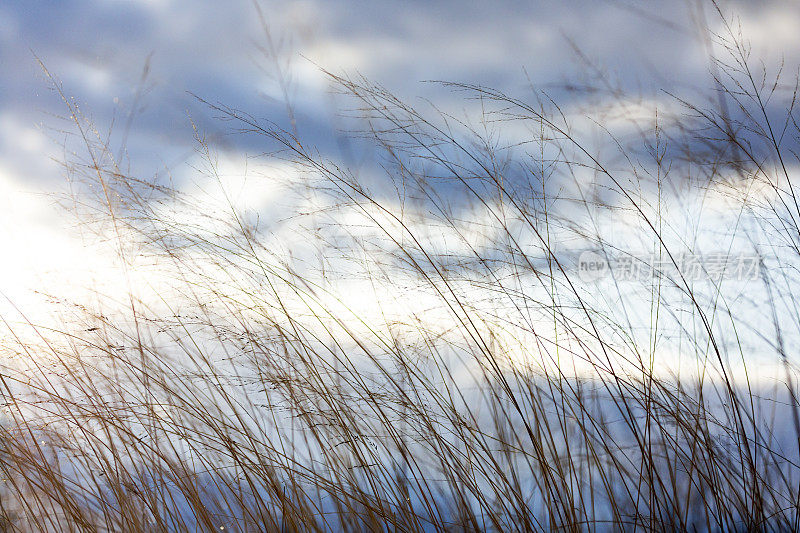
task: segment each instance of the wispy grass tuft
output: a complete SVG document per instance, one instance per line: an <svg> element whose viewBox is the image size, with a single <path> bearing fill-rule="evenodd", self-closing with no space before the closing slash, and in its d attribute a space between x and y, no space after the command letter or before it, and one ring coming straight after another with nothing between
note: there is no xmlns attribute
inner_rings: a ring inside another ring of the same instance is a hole
<svg viewBox="0 0 800 533"><path fill-rule="evenodd" d="M796 261L800 253L800 210L794 186L795 90L756 72L734 24L718 41L729 54L714 67L727 108L698 106L674 96L682 111L630 118L626 96L615 92L605 104L631 123L620 128L563 108L540 92L519 98L482 86L445 83L481 112L462 119L432 107L414 108L368 80L328 75L350 102L361 142L379 154L374 165L346 169L305 144L296 133L222 104L204 102L236 129L264 141L267 169L248 170L248 183L232 181L213 145L198 130L195 185L131 176L107 141L57 83L80 151L63 165L74 186L69 204L85 228L107 240L126 285L78 302L58 300L59 319L49 323L6 324L2 378L2 528L9 531L268 531L797 530L800 525L800 431L796 384ZM664 270L711 246L710 252L746 251L761 256L761 278L744 282L659 273L636 283L609 276L583 280L575 263L583 249L607 257L648 253ZM252 205L251 192L266 190L267 205ZM586 139L605 138L600 148Z"/></svg>

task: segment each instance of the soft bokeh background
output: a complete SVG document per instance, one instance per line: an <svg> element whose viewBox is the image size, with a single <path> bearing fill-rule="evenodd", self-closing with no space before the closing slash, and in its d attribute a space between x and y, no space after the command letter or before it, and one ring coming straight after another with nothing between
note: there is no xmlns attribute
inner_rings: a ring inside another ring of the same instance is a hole
<svg viewBox="0 0 800 533"><path fill-rule="evenodd" d="M571 114L621 98L648 115L653 109L674 107L673 95L714 102L714 84L709 72L710 56L716 53L706 30L719 31L720 20L711 3L686 0L655 2L596 1L534 2L390 2L386 1L208 2L110 0L106 1L6 2L0 6L0 209L0 290L14 305L29 312L35 301L32 290L69 290L93 284L121 284L107 258L79 236L50 195L68 187L62 167L66 107L52 85L58 82L108 138L122 165L136 175L170 174L180 186L196 178L193 122L223 154L224 175L245 175L252 156L268 150L257 137L232 134L196 96L237 108L296 131L306 143L317 147L325 157L356 168L371 157L342 131L355 126L345 101L332 89L323 69L339 74L362 75L415 104L429 99L444 111L474 113L481 104L428 81L447 80L491 86L520 97L542 89ZM800 54L795 30L800 26L800 5L794 1L720 2L724 14L736 13L755 56L796 68ZM275 217L285 208L273 190L244 192L249 207ZM613 134L624 133L625 125L607 122ZM46 76L39 59L53 77Z"/></svg>

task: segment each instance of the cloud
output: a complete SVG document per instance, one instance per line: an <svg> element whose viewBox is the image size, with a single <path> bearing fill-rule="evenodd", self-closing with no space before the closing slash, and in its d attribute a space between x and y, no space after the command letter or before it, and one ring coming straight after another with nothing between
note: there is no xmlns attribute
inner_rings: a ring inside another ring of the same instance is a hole
<svg viewBox="0 0 800 533"><path fill-rule="evenodd" d="M439 109L461 117L481 117L482 102L422 80L452 80L491 86L523 98L533 98L534 89L545 89L570 117L581 117L587 108L600 105L606 109L606 127L622 138L649 122L655 109L668 110L674 102L658 90L667 89L682 95L706 95L711 83L705 46L685 1L659 2L658 9L620 2L572 1L543 4L511 1L477 3L443 2L338 1L264 2L275 57L265 57L258 47L270 48L250 2L126 1L65 1L46 5L20 1L0 6L0 62L5 66L0 72L0 156L7 211L5 222L15 227L4 247L22 258L25 247L59 252L29 258L38 270L71 272L108 263L102 252L86 252L86 245L61 234L47 199L31 199L30 191L48 192L62 188L64 175L47 157L63 155L49 137L80 152L81 145L59 131L66 123L52 117L66 112L63 104L44 78L30 50L40 57L95 123L101 138L111 128L110 141L116 155L126 140L132 173L147 177L167 167L180 186L190 188L198 177L190 165L196 162L191 118L224 155L222 174L239 208L268 220L279 220L274 205L283 203L281 209L321 207L299 203L274 183L266 184L246 155L270 153L276 147L257 135L228 136L230 126L190 94L235 107L291 130L283 97L286 89L301 137L333 162L348 165L381 186L378 164L383 162L372 147L345 137L337 130L365 124L340 115L353 103L329 93L329 83L316 65L337 73L363 74L416 105L429 97ZM796 62L798 7L774 0L754 8L743 2L731 8L742 12L744 33L758 49L787 51L787 60ZM433 182L446 201L462 205L468 244L484 247L493 235L485 213L463 199L463 190L439 179ZM432 244L466 256L469 247L425 216L418 218ZM524 124L504 123L504 143L523 142L535 132ZM521 164L527 146L519 147L509 168L509 177L530 177L530 170ZM34 280L25 268L7 266L6 279ZM293 179L293 170L277 165L269 171ZM293 244L289 230L272 237ZM142 71L151 53L150 71L142 83ZM30 190L21 198L12 184ZM554 183L553 190L562 191L571 185ZM596 90L573 90L576 85Z"/></svg>

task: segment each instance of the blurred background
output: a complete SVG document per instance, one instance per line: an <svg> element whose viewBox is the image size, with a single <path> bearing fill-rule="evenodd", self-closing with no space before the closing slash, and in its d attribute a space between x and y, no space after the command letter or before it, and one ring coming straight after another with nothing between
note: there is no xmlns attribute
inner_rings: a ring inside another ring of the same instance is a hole
<svg viewBox="0 0 800 533"><path fill-rule="evenodd" d="M796 29L800 26L800 4L788 1L709 2L677 0L659 2L599 1L461 3L452 1L399 3L386 1L188 2L165 0L107 0L103 1L5 2L0 6L0 242L0 290L12 304L31 313L36 304L32 291L69 290L100 284L119 284L106 257L75 231L75 223L60 209L53 194L67 192L71 183L63 163L72 158L74 134L64 97L89 118L125 172L147 179L158 175L182 188L197 179L195 127L222 156L223 174L241 176L258 163L252 158L271 150L258 135L234 135L236 128L198 99L231 106L297 135L327 159L351 168L374 168L372 148L347 134L361 125L351 103L333 88L325 71L338 75L362 76L415 106L431 102L438 110L460 116L479 116L483 103L430 81L441 80L488 86L521 98L545 93L571 118L608 107L603 127L614 136L640 135L630 120L651 120L659 110L675 110L677 97L714 106L719 104L711 60L722 52L713 38L732 14L756 57L793 73L800 58ZM240 188L240 196L266 219L292 215L276 191Z"/></svg>

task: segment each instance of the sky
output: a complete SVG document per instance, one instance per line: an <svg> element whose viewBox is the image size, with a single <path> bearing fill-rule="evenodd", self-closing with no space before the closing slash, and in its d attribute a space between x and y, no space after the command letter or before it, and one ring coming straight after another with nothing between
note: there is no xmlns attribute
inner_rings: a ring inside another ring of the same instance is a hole
<svg viewBox="0 0 800 533"><path fill-rule="evenodd" d="M64 107L44 76L38 58L101 127L123 130L132 107L138 103L127 141L137 161L178 159L193 142L189 117L211 132L225 129L192 94L281 122L285 117L284 98L276 72L281 71L304 138L323 149L336 150L330 139L340 111L322 69L338 74L361 74L404 98L432 98L444 108L464 106L463 99L425 81L441 80L484 84L522 97L533 88L547 90L562 106L584 97L563 87L592 80L593 68L606 72L612 83L632 92L663 99L662 90L684 95L710 88L707 47L698 28L703 24L715 25L717 18L709 5L691 0L672 0L656 4L603 1L457 3L453 2L262 2L261 7L271 37L268 41L253 3L246 1L225 3L158 0L108 0L104 1L4 2L0 9L0 91L0 152L5 170L23 183L47 186L59 178L42 154L48 153L47 130L57 125L49 115L63 113ZM731 5L746 24L746 35L760 57L788 54L788 64L797 59L794 28L800 19L800 9L793 2L759 1ZM149 61L149 74L144 84L140 82L143 69ZM273 58L264 58L263 48L274 50ZM706 22L698 15L702 5Z"/></svg>
<svg viewBox="0 0 800 533"><path fill-rule="evenodd" d="M32 305L31 289L56 286L63 289L93 283L120 284L108 259L83 238L77 238L71 221L56 205L52 194L67 190L63 167L66 107L53 85L57 84L108 138L132 173L145 176L168 171L181 186L196 187L195 125L223 155L229 177L246 172L251 155L270 151L256 135L231 135L231 126L197 98L224 104L292 130L286 109L289 102L298 135L332 161L358 166L372 159L367 149L342 132L360 125L349 112L352 103L335 91L326 73L364 77L412 103L470 116L479 112L480 103L430 81L452 81L489 86L523 99L542 90L574 117L619 91L649 119L655 108L673 109L676 95L699 101L713 101L713 80L709 70L709 53L720 54L705 38L704 28L721 32L721 20L710 3L688 0L649 2L599 0L462 2L316 1L260 2L257 7L250 1L104 0L32 2L11 0L0 4L0 250L0 291L18 306ZM725 17L735 12L754 54L771 64L783 59L790 72L800 64L797 30L800 25L800 3L786 1L720 2ZM238 194L248 206L268 213L275 205L275 191L247 191L242 184ZM610 132L625 136L627 125L608 120Z"/></svg>
<svg viewBox="0 0 800 533"><path fill-rule="evenodd" d="M361 74L405 98L432 97L441 105L464 105L460 96L444 94L426 80L442 80L484 84L522 96L532 87L548 90L563 106L582 96L563 89L564 84L577 84L593 76L581 56L608 74L613 83L631 91L657 97L660 89L684 94L709 88L708 55L698 25L703 24L695 0L672 0L658 4L571 0L564 2L407 2L263 2L261 6L303 135L317 145L332 149L329 132L339 112L321 68L337 74ZM63 107L43 76L37 57L100 124L109 128L113 118L123 124L138 97L140 107L127 138L139 161L176 154L193 142L189 116L210 130L225 130L190 93L278 121L285 115L281 88L276 79L276 63L258 48L270 48L253 4L247 1L224 3L157 0L112 0L108 1L4 2L1 8L0 59L5 67L0 75L3 161L23 182L51 182L54 172L32 166L47 147L41 132L54 125L48 114L63 112ZM736 3L732 9L746 22L747 37L760 55L799 54L793 44L800 8L788 1ZM717 16L704 3L706 23L714 26ZM139 80L149 56L150 72L143 88Z"/></svg>

